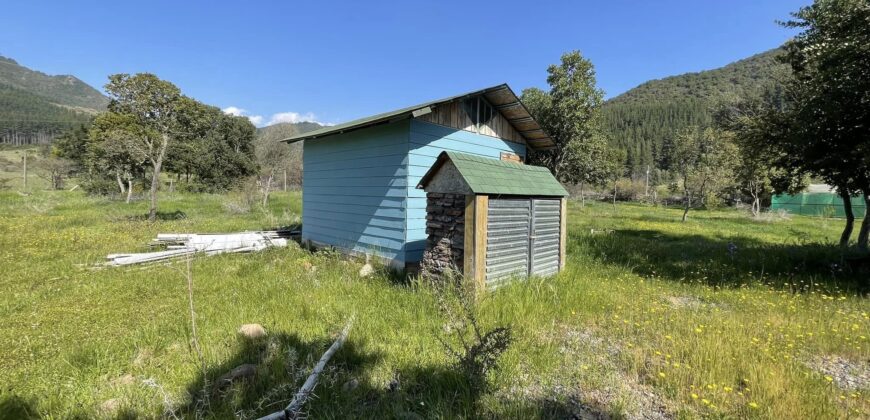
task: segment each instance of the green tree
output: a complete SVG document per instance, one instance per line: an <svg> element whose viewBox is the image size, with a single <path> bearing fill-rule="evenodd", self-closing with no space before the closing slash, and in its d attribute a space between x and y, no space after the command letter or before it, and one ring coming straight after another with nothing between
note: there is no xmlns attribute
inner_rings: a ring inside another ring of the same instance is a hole
<svg viewBox="0 0 870 420"><path fill-rule="evenodd" d="M612 187L612 202L615 208L618 190L618 180L626 174L626 160L627 154L625 150L614 148L607 149L605 154L603 171L605 175L605 179L611 183Z"/></svg>
<svg viewBox="0 0 870 420"><path fill-rule="evenodd" d="M770 147L770 143L784 130L783 121L777 117L782 108L782 98L776 95L762 95L761 97L746 99L723 107L717 112L715 117L718 127L731 133L739 150L738 163L735 169L736 180L740 191L752 198L752 216L759 216L763 200L769 200L774 193L795 193L805 189L807 176L803 172L788 166L784 167L782 163L789 156L782 155L780 150Z"/></svg>
<svg viewBox="0 0 870 420"><path fill-rule="evenodd" d="M727 134L723 131L711 128L703 129L696 127L685 128L665 145L665 151L671 164L671 170L678 174L683 192L684 210L682 217L683 222L687 221L688 213L693 204L693 199L703 202L717 195L733 185L734 179L734 171L737 165L737 148Z"/></svg>
<svg viewBox="0 0 870 420"><path fill-rule="evenodd" d="M870 108L870 31L870 3L865 0L818 0L793 14L793 20L783 23L784 27L801 29L801 33L785 44L786 54L784 60L791 68L793 77L786 86L789 106L776 117L787 129L778 133L770 147L780 152L782 166L808 172L837 187L847 207L847 225L843 235L847 245L852 223L850 195L864 193L865 204L870 205ZM870 234L870 212L866 212L857 240L859 248L866 251Z"/></svg>
<svg viewBox="0 0 870 420"><path fill-rule="evenodd" d="M191 109L194 101L184 97L176 86L149 73L140 73L135 75L117 74L109 76L109 82L105 88L111 99L108 109L110 113L119 114L132 119L136 125L140 126L150 134L136 137L131 145L145 156L151 167L150 205L148 217L150 221L156 220L158 205L158 190L160 183L160 177L167 151L185 129L180 120L180 116Z"/></svg>
<svg viewBox="0 0 870 420"><path fill-rule="evenodd" d="M128 114L120 114L112 112L107 112L96 117L90 129L87 158L88 176L92 178L113 178L117 183L121 194L126 193L126 202L131 202L134 179L144 175L145 165L148 157L146 152L141 145L154 141L155 132L141 125L136 118Z"/></svg>
<svg viewBox="0 0 870 420"><path fill-rule="evenodd" d="M522 100L530 112L554 141L555 145L552 150L534 154L531 161L548 167L561 182L581 185L581 199L584 184L600 184L606 177L606 159L607 141L601 129L600 118L600 110L603 100L603 91L596 86L596 80L593 64L576 50L562 55L560 64L548 66L547 82L550 87L549 93L533 87L522 92Z"/></svg>

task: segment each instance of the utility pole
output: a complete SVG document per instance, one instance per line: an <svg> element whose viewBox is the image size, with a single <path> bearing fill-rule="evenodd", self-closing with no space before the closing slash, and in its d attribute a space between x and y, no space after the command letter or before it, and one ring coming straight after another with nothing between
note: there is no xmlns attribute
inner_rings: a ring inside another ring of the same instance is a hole
<svg viewBox="0 0 870 420"><path fill-rule="evenodd" d="M649 195L649 181L650 169L650 165L647 165L646 171L645 186L645 196L648 197Z"/></svg>

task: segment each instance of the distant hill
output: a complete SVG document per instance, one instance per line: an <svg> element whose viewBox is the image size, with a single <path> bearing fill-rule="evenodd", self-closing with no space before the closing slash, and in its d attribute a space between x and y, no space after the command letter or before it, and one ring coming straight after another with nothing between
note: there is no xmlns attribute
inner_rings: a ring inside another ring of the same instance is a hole
<svg viewBox="0 0 870 420"><path fill-rule="evenodd" d="M257 129L258 139L265 141L277 141L285 139L301 133L312 131L323 127L322 125L312 122L300 122L298 123L281 123L259 128Z"/></svg>
<svg viewBox="0 0 870 420"><path fill-rule="evenodd" d="M712 111L717 105L757 95L777 87L776 81L787 68L776 60L777 54L781 53L781 49L774 49L727 65L717 69L674 76L646 82L605 102L603 109L604 125L614 145L627 151L628 165L636 172L643 170L647 164L655 167L660 158L663 142L681 129L691 125L703 126L710 124Z"/></svg>
<svg viewBox="0 0 870 420"><path fill-rule="evenodd" d="M95 113L105 110L110 100L92 87L73 76L65 75L53 76L29 69L8 58L0 56L0 143L15 144L27 144L49 142L57 135L69 128L89 121Z"/></svg>

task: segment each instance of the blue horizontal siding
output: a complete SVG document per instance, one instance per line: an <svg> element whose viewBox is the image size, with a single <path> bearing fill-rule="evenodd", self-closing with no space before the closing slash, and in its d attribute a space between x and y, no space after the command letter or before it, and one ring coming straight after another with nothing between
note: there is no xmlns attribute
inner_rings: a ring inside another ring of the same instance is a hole
<svg viewBox="0 0 870 420"><path fill-rule="evenodd" d="M310 157L307 161L308 164L316 164L326 162L352 160L356 159L396 155L404 155L407 151L407 145L400 143L393 143L384 145L352 149L335 152L327 152L319 153L315 152L315 155Z"/></svg>
<svg viewBox="0 0 870 420"><path fill-rule="evenodd" d="M303 204L307 202L313 202L343 206L348 204L369 206L373 207L394 208L405 208L405 197L394 198L389 198L381 196L376 197L354 196L350 196L343 194L323 195L325 194L310 194L306 192L303 197Z"/></svg>
<svg viewBox="0 0 870 420"><path fill-rule="evenodd" d="M345 178L350 177L406 177L409 173L407 166L381 166L379 167L332 169L333 170L323 169L317 170L304 168L304 178L341 177Z"/></svg>
<svg viewBox="0 0 870 420"><path fill-rule="evenodd" d="M404 263L406 230L405 215L408 185L407 159L409 122L401 121L392 124L377 126L306 142L303 147L303 239L331 245L350 251L376 254L399 263Z"/></svg>
<svg viewBox="0 0 870 420"><path fill-rule="evenodd" d="M387 155L374 157L328 161L312 164L306 163L303 157L304 169L319 170L329 170L351 168L375 168L387 166L407 165L407 154L394 154L392 155Z"/></svg>
<svg viewBox="0 0 870 420"><path fill-rule="evenodd" d="M341 213L341 219L337 220L334 216L327 213L337 213L333 212L312 211L305 216L316 224L331 227L339 227L348 229L350 231L358 231L360 224L367 226L398 230L404 232L405 226L405 218L373 217L361 214ZM383 236L392 237L392 236L380 234Z"/></svg>
<svg viewBox="0 0 870 420"><path fill-rule="evenodd" d="M422 177L434 163L438 155L444 151L454 151L492 158L499 159L502 152L515 153L525 158L526 150L524 145L474 133L442 126L413 119L410 124L409 147L409 154L407 162L408 179L407 222L406 240L408 244L406 255L407 261L419 261L422 257L421 244L425 244L427 236L425 232L426 222L426 201L424 192L415 188Z"/></svg>
<svg viewBox="0 0 870 420"><path fill-rule="evenodd" d="M344 204L339 207L333 204L314 202L308 202L305 208L314 212L330 212L373 217L398 219L404 221L406 216L406 210L402 208L390 207L367 206L348 204Z"/></svg>

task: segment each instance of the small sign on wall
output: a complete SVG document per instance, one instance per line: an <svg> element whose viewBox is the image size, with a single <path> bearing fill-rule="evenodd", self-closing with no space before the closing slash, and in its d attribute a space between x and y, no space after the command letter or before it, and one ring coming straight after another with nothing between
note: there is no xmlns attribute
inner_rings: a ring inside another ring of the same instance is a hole
<svg viewBox="0 0 870 420"><path fill-rule="evenodd" d="M513 153L507 152L501 152L500 155L500 159L503 161L509 161L518 163L522 163L522 158L518 155Z"/></svg>

